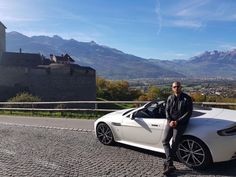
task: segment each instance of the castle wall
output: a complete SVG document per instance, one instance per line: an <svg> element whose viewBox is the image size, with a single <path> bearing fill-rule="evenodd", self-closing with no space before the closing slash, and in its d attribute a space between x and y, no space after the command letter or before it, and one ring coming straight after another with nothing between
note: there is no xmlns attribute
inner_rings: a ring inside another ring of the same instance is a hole
<svg viewBox="0 0 236 177"><path fill-rule="evenodd" d="M6 51L6 36L5 31L5 27L0 21L0 54Z"/></svg>
<svg viewBox="0 0 236 177"><path fill-rule="evenodd" d="M44 101L56 101L85 100L83 101L92 100L96 100L96 77L95 70L85 67L81 67L77 65L58 64L54 64L43 66L38 66L41 62L41 57L36 54L27 54L23 53L19 54L17 53L5 52L6 48L6 36L5 31L6 27L0 22L0 57L1 61L0 70L0 101L5 101L14 96L18 93L26 91L38 96Z"/></svg>
<svg viewBox="0 0 236 177"><path fill-rule="evenodd" d="M15 96L17 92L28 91L33 94L39 96L42 100L47 101L51 101L86 100L96 100L96 78L94 70L86 70L75 68L71 68L70 65L58 65L48 68L35 68L13 67L6 67L0 66L0 100L3 101L11 97Z"/></svg>
<svg viewBox="0 0 236 177"><path fill-rule="evenodd" d="M25 68L17 67L6 67L0 66L0 100L3 101L4 101L16 95L16 93L21 92L27 90L28 82L29 84Z"/></svg>

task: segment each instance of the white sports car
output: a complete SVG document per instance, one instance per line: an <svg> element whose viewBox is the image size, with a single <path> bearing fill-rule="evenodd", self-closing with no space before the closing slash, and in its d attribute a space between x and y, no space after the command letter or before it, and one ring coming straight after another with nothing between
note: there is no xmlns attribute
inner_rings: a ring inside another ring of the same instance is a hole
<svg viewBox="0 0 236 177"><path fill-rule="evenodd" d="M199 169L204 168L212 162L218 162L236 159L236 111L232 110L215 108L199 109L194 108L193 114L191 118L187 129L181 139L176 153L179 160L189 167ZM134 109L126 109L110 113L98 119L94 124L95 134L100 142L106 145L110 145L115 142L117 142L133 146L150 150L164 153L164 149L162 145L162 137L167 120L165 117L165 103L153 101L148 103L141 107Z"/></svg>

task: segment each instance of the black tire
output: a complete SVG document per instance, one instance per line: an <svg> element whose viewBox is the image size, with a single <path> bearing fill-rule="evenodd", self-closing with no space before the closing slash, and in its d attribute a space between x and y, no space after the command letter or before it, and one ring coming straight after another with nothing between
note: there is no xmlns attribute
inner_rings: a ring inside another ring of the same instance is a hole
<svg viewBox="0 0 236 177"><path fill-rule="evenodd" d="M103 123L99 123L97 126L96 130L96 134L98 139L102 144L106 145L110 145L114 144L114 139L113 134L110 128L107 124Z"/></svg>
<svg viewBox="0 0 236 177"><path fill-rule="evenodd" d="M211 154L208 148L200 139L190 136L186 136L184 137L183 137L178 146L177 151L176 153L179 160L187 166L194 169L204 169L212 163L212 159Z"/></svg>

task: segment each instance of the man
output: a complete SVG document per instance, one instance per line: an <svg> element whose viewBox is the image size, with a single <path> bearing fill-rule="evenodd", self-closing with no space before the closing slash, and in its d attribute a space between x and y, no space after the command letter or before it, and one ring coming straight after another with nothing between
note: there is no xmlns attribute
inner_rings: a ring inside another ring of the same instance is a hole
<svg viewBox="0 0 236 177"><path fill-rule="evenodd" d="M167 175L168 174L172 172L176 169L173 164L173 156L175 155L177 148L179 142L182 135L187 127L190 118L192 114L193 107L192 105L192 101L191 97L186 94L182 92L181 83L177 81L172 84L172 88L173 94L168 97L166 105L166 110L167 124L165 128L163 140L162 141L165 152L166 158L166 162L165 160L163 174ZM170 142L169 144L171 137L172 139L172 145L170 148Z"/></svg>

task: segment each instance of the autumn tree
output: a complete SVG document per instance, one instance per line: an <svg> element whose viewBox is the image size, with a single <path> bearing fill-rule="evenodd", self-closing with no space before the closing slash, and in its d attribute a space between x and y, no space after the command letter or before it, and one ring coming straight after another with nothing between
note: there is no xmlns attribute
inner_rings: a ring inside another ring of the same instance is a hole
<svg viewBox="0 0 236 177"><path fill-rule="evenodd" d="M147 92L144 94L140 96L138 100L143 101L159 100L166 100L166 99L169 95L170 93L163 90L162 90L156 86L152 86L150 87L149 87Z"/></svg>
<svg viewBox="0 0 236 177"><path fill-rule="evenodd" d="M130 88L129 83L126 81L120 80L116 81L106 80L103 78L98 77L96 81L97 81L96 87L97 91L97 97L109 100L133 100L138 98L142 93L140 90Z"/></svg>
<svg viewBox="0 0 236 177"><path fill-rule="evenodd" d="M206 95L204 95L200 93L194 93L190 95L192 98L194 102L205 102L206 100Z"/></svg>

